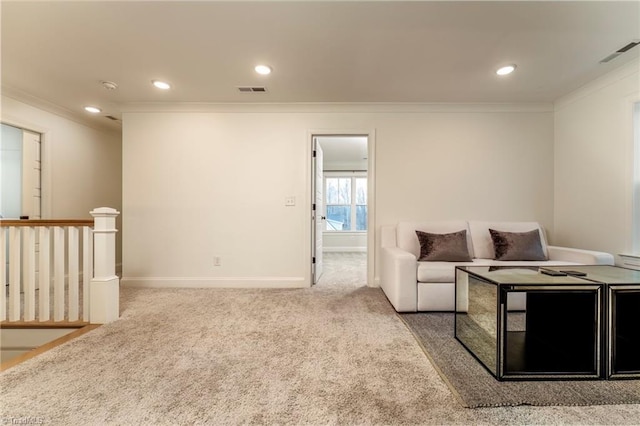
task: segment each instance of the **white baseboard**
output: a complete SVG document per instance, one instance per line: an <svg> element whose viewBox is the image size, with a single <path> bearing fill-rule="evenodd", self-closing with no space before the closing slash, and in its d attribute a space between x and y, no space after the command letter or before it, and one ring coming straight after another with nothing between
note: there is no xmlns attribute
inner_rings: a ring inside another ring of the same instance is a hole
<svg viewBox="0 0 640 426"><path fill-rule="evenodd" d="M123 277L120 282L122 287L139 288L309 288L309 282L301 277L194 277Z"/></svg>
<svg viewBox="0 0 640 426"><path fill-rule="evenodd" d="M323 247L323 252L366 252L368 248L364 247Z"/></svg>

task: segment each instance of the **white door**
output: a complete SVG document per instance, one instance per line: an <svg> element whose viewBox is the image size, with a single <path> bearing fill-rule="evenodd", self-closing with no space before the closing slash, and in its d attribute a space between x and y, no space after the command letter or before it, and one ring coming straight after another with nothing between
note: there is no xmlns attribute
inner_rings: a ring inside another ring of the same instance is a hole
<svg viewBox="0 0 640 426"><path fill-rule="evenodd" d="M323 263L322 259L323 247L322 236L324 228L324 219L323 168L323 154L322 149L316 138L313 139L314 165L314 198L313 223L313 234L314 238L312 254L313 258L313 284L317 283L323 272Z"/></svg>

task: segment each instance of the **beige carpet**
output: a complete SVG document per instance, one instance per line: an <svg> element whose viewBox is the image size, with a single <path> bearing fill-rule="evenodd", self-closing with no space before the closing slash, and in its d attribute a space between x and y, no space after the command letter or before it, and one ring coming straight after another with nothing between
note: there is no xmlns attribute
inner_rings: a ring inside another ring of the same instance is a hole
<svg viewBox="0 0 640 426"><path fill-rule="evenodd" d="M517 407L467 410L458 403L429 362L417 342L378 289L363 287L345 278L349 267L335 266L341 276L332 282L330 266L318 286L306 290L124 289L122 293L122 318L0 374L0 419L37 418L54 425L152 424L158 425L205 424L481 424L637 424L640 419L640 405L580 407ZM339 255L327 256L327 262L338 261Z"/></svg>
<svg viewBox="0 0 640 426"><path fill-rule="evenodd" d="M402 318L420 342L445 379L459 396L466 407L485 407L531 405L541 406L558 405L572 406L579 405L624 404L640 404L640 380L555 380L497 381L454 337L454 313L435 313L423 313L401 314ZM491 351L495 363L495 346Z"/></svg>

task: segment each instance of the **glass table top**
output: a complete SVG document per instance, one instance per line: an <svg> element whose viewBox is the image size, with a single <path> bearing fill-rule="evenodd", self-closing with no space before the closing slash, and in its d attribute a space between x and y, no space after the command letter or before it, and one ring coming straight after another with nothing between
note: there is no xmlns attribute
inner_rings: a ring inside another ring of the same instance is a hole
<svg viewBox="0 0 640 426"><path fill-rule="evenodd" d="M591 281L568 275L558 276L552 276L541 273L542 268L526 266L521 267L511 266L506 267L474 266L457 267L458 268L478 277L482 278L491 283L498 285L546 285L559 284L582 285L592 285ZM567 267L562 268L567 270Z"/></svg>
<svg viewBox="0 0 640 426"><path fill-rule="evenodd" d="M609 284L640 284L640 271L636 270L606 265L584 265L580 266L576 265L575 266L565 267L545 267L545 269L558 270L568 270L586 273L582 278L595 281L602 282Z"/></svg>
<svg viewBox="0 0 640 426"><path fill-rule="evenodd" d="M515 285L521 284L528 285L562 284L581 285L588 285L595 282L610 284L640 284L640 271L606 265L568 265L566 266L542 266L538 267L530 266L464 266L459 268L484 279L494 284ZM570 271L567 275L555 276L548 275L542 272L543 270L564 271ZM580 272L587 275L581 276L573 276L570 272Z"/></svg>

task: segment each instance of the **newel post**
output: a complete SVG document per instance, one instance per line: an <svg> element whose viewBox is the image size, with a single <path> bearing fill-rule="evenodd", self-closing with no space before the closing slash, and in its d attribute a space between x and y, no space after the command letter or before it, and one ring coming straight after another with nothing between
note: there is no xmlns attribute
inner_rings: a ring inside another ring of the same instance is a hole
<svg viewBox="0 0 640 426"><path fill-rule="evenodd" d="M119 277L115 274L116 258L116 217L121 213L114 209L106 207L100 207L90 212L94 219L94 272L90 288L90 324L104 324L119 319Z"/></svg>

